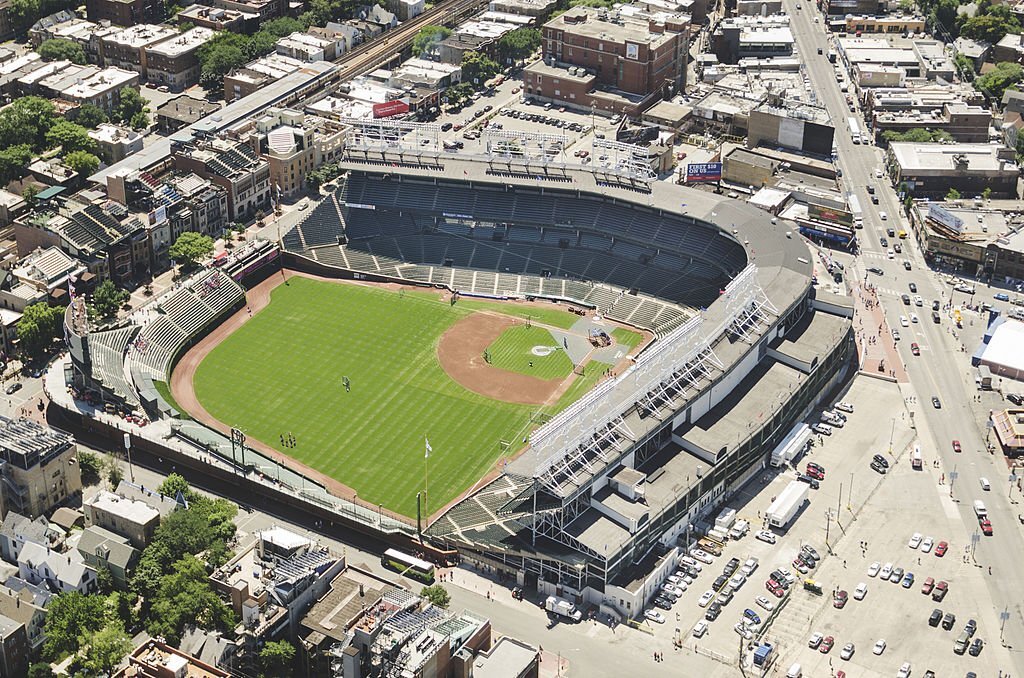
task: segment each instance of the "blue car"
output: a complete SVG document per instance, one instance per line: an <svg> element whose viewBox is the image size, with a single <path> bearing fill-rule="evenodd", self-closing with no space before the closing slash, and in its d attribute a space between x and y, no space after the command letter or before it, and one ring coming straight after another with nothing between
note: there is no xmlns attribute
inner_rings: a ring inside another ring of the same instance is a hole
<svg viewBox="0 0 1024 678"><path fill-rule="evenodd" d="M749 609L745 609L743 615L745 619L750 621L753 625L758 625L762 622L759 616L754 610L747 608Z"/></svg>
<svg viewBox="0 0 1024 678"><path fill-rule="evenodd" d="M994 299L999 301L1003 301L1004 302L1009 301L1009 298L1007 294L1003 293L998 293L994 295Z"/></svg>
<svg viewBox="0 0 1024 678"><path fill-rule="evenodd" d="M902 584L903 588L909 588L913 585L914 581L914 576L912 572L907 572L903 579Z"/></svg>

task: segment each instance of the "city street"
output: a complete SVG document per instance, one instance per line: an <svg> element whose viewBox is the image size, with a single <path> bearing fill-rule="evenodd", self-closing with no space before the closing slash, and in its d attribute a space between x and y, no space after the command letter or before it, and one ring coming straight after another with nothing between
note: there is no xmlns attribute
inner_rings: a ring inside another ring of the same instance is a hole
<svg viewBox="0 0 1024 678"><path fill-rule="evenodd" d="M983 396L980 404L972 405L976 392L969 356L976 344L965 343L964 333L956 329L949 312L943 311L940 325L931 321L931 302L962 304L970 300L967 295L956 294L940 274L928 270L922 254L910 237L902 241L904 252L891 260L879 242L887 227L909 230L898 197L886 178L877 178L876 170L882 167L883 151L872 145L854 145L845 121L852 114L827 57L829 42L821 23L814 23L815 9L796 10L797 0L784 0L792 19L793 32L808 74L834 122L839 159L846 190L856 195L863 209L865 228L857 233L862 247L850 274L875 286L889 326L902 332L898 346L910 382L901 384L913 411L926 455L937 453L948 481L953 478L952 494L968 534L979 532L971 501L981 498L980 477L993 479L993 491L984 495L995 530L994 537L981 537L976 553L977 562L993 573L986 578L990 596L1009 612L1004 634L1008 648L1024 648L1024 580L1017 576L1019 555L1024 552L1024 537L1008 492L1009 471L1002 455L986 453L983 416L990 408L1006 406L993 395ZM915 284L926 305L907 309L900 300L900 294L909 293L910 282ZM967 311L964 322L973 341L981 335L984 319ZM973 297L973 304L988 300L997 291L976 283L978 294ZM921 321L902 328L898 316L917 312ZM880 204L873 205L866 187L870 182L876 186ZM1017 652L1012 652L1017 672L1024 670L1024 663ZM964 452L956 454L950 441L959 439ZM880 276L867 272L867 267L879 267L885 274ZM919 344L921 356L913 356L909 346ZM939 398L941 409L932 405L932 396ZM911 261L911 271L904 269L903 259ZM889 219L883 221L880 212L884 211ZM846 263L851 258L839 256Z"/></svg>

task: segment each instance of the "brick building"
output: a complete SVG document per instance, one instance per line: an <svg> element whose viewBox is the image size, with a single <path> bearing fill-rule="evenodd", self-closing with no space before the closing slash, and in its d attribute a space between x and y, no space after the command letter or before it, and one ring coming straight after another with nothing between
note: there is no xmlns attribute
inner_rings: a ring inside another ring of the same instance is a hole
<svg viewBox="0 0 1024 678"><path fill-rule="evenodd" d="M86 0L86 7L87 17L90 21L97 22L105 20L120 26L132 26L142 23L160 23L166 16L166 6L163 0Z"/></svg>
<svg viewBox="0 0 1024 678"><path fill-rule="evenodd" d="M525 90L528 95L563 102L585 108L594 107L603 110L625 111L645 107L645 103L677 90L681 84L689 24L687 16L666 14L648 15L641 13L627 15L577 6L548 22L543 27L543 60L524 69Z"/></svg>
<svg viewBox="0 0 1024 678"><path fill-rule="evenodd" d="M173 90L180 91L197 83L200 75L200 64L198 60L198 49L213 37L214 30L204 27L195 27L177 36L145 47L143 51L146 59L147 79L150 83L167 86Z"/></svg>

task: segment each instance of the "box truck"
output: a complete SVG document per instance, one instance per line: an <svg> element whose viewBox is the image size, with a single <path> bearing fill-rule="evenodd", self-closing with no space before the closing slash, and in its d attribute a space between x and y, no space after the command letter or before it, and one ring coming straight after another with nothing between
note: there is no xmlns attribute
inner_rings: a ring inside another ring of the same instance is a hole
<svg viewBox="0 0 1024 678"><path fill-rule="evenodd" d="M807 500L809 489L807 484L797 481L792 481L774 501L768 509L766 515L769 525L776 528L785 529L789 523L797 514Z"/></svg>
<svg viewBox="0 0 1024 678"><path fill-rule="evenodd" d="M565 599L555 596L547 596L545 604L545 609L550 612L578 623L582 618L582 614L573 603Z"/></svg>

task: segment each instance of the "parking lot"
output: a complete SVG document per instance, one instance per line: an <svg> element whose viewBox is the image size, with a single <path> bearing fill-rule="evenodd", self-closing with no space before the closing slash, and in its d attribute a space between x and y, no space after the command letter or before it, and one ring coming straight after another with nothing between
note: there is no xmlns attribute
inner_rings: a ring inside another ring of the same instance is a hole
<svg viewBox="0 0 1024 678"><path fill-rule="evenodd" d="M903 662L910 661L914 675L922 675L929 668L944 676L962 676L968 671L991 676L1008 663L1006 650L999 645L999 617L983 585L984 570L963 559L971 541L960 522L941 469L933 466L936 456L922 449L923 469L915 470L910 465L917 438L897 384L859 376L842 399L855 405L847 425L814 446L798 465L802 472L810 460L826 469L819 489L809 491L809 501L784 532L775 529L775 545L754 538L770 503L796 477L793 469L769 469L728 505L752 525L746 537L726 543L722 554L706 565L665 615L666 624L651 624L657 635L680 638L684 645L731 663L755 640L743 640L734 628L748 608L755 612L762 624L748 626L777 648L775 662L783 673L793 662L800 662L805 676L826 676L842 670L851 675L895 675ZM733 557L741 564L753 556L759 565L699 640L691 632L707 611L697 603ZM985 646L978 657L954 654L953 645L968 619L975 619ZM870 565L877 560L880 568L889 562L915 575L910 588L867 575ZM792 584L781 600L765 588L770 574L779 568L789 571ZM823 559L806 574L799 573L792 562L806 543ZM921 592L926 577L949 582L949 593L940 604ZM952 630L930 627L927 619L935 607L956 615ZM812 633L834 637L834 647L826 654L807 646ZM914 532L933 539L929 554L907 546ZM869 467L874 454L881 453L890 463L884 476ZM834 608L834 591L847 591L847 603L840 609ZM821 595L804 590L803 580L810 577L820 585ZM871 650L878 639L886 640L886 649L877 657ZM855 644L850 660L839 659L845 644ZM948 541L948 551L940 558L934 552L939 541ZM862 601L853 594L861 582L867 587ZM773 610L767 610L755 601L766 598Z"/></svg>

